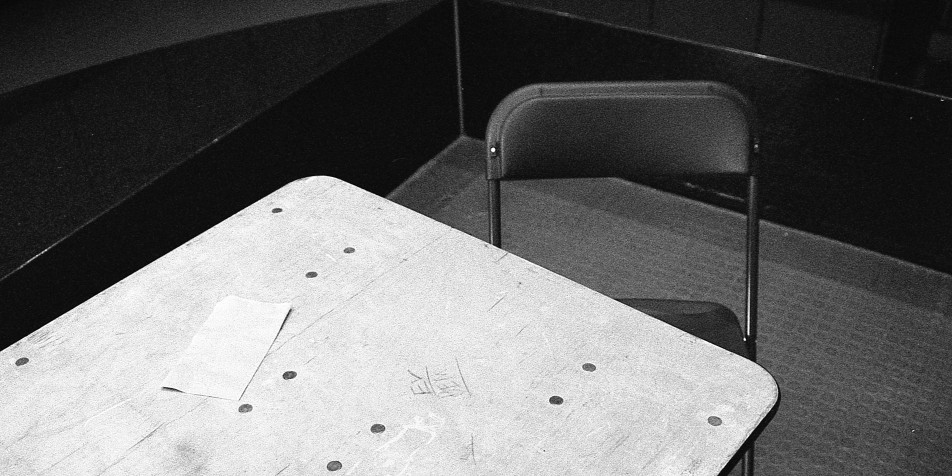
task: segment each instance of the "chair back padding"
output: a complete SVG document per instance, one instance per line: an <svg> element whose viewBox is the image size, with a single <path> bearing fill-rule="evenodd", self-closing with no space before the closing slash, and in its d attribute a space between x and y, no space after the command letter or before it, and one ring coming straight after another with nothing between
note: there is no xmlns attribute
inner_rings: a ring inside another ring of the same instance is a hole
<svg viewBox="0 0 952 476"><path fill-rule="evenodd" d="M756 122L752 108L742 94L722 83L695 81L669 82L577 83L535 84L518 89L503 100L491 116L487 130L488 161L487 178L493 180L615 176L629 179L649 175L749 174L751 170L750 139L756 131L750 130Z"/></svg>

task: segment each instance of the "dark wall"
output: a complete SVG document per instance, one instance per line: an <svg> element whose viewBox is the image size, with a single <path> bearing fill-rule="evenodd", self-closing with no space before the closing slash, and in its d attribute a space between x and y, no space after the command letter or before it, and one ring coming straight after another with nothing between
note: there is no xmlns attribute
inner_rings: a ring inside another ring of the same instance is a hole
<svg viewBox="0 0 952 476"><path fill-rule="evenodd" d="M737 51L680 41L652 34L490 1L462 1L462 43L465 125L467 134L481 138L491 110L507 93L523 85L542 81L703 79L727 82L749 97L758 110L762 128L764 218L947 272L952 270L952 100ZM693 184L645 179L650 184L710 202L739 209L741 192L734 184L713 181Z"/></svg>
<svg viewBox="0 0 952 476"><path fill-rule="evenodd" d="M4 231L3 244L12 250L52 247L37 256L20 253L6 264L10 272L0 282L0 300L3 304L0 334L1 349L256 200L295 179L312 175L332 175L379 194L388 192L459 135L452 5L446 2L424 13L402 28L338 66L317 73L316 79L263 112L248 107L240 114L197 120L188 107L203 107L198 98L215 98L211 84L226 88L236 74L241 86L266 95L270 90L242 68L264 67L272 55L294 54L293 45L314 53L329 44L307 45L307 38L297 38L307 27L257 29L239 34L268 36L255 57L232 62L206 52L209 45L198 42L176 51L125 60L144 63L114 64L98 75L62 79L64 85L3 103L26 116L49 117L66 129L59 135L53 126L44 126L55 144L46 147L40 140L6 142L7 153L26 154L55 149L56 157L37 156L35 163L48 168L34 174L20 169L29 165L27 156L9 164L34 181L2 188L5 213L18 213L36 229L33 235ZM44 182L43 173L55 171L57 159L63 167L77 167L82 177L98 180L62 188L52 179ZM94 108L101 101L115 101L111 87L129 104L108 107L103 120L74 106L88 99ZM352 10L321 24L323 28L359 28L367 18ZM136 109L156 93L166 108L156 117ZM51 219L50 215L70 216L91 209L91 222L64 223ZM21 199L31 194L45 194L51 202L25 207ZM182 76L191 73L208 82L194 90ZM165 93L170 90L197 95L184 101ZM90 170L114 173L114 178L97 178ZM166 74L147 74L157 68L168 67ZM232 38L210 49L227 49ZM43 109L49 100L61 106ZM3 124L7 131L21 122ZM52 241L33 243L36 236Z"/></svg>
<svg viewBox="0 0 952 476"><path fill-rule="evenodd" d="M241 0L189 2L177 0L1 0L0 5L0 65L0 94L92 66L193 40L271 23L312 16L330 11L359 7L386 2L392 17L399 17L405 1L409 4L420 3L413 0L288 0ZM368 23L369 30L377 25Z"/></svg>
<svg viewBox="0 0 952 476"><path fill-rule="evenodd" d="M388 6L378 6L314 16L220 35L108 63L0 95L0 157L4 173L0 175L0 193L14 202L0 210L0 278L128 196L224 134L270 107L386 34L391 24L408 18L394 18Z"/></svg>
<svg viewBox="0 0 952 476"><path fill-rule="evenodd" d="M881 80L930 92L952 95L952 0L600 0L510 0L511 3L561 12L693 41L758 53L840 73Z"/></svg>

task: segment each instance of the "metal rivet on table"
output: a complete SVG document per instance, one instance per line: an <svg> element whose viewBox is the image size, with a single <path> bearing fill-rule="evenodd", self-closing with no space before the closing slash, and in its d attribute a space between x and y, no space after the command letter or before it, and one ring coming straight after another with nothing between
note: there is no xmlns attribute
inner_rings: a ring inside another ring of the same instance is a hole
<svg viewBox="0 0 952 476"><path fill-rule="evenodd" d="M354 251L356 250L352 247L345 247L343 251L344 253L348 253L348 254L356 252Z"/></svg>
<svg viewBox="0 0 952 476"><path fill-rule="evenodd" d="M253 408L251 404L243 404L239 406L238 411L241 413L245 413L250 412Z"/></svg>
<svg viewBox="0 0 952 476"><path fill-rule="evenodd" d="M15 361L15 365L17 366L21 366L27 364L29 361L29 359L25 357L21 357Z"/></svg>
<svg viewBox="0 0 952 476"><path fill-rule="evenodd" d="M309 271L311 272L308 272L304 275L308 278L313 278L317 276L317 273L313 271Z"/></svg>
<svg viewBox="0 0 952 476"><path fill-rule="evenodd" d="M272 209L272 213L280 213L284 210L281 208L280 208L277 207Z"/></svg>
<svg viewBox="0 0 952 476"><path fill-rule="evenodd" d="M283 379L287 380L294 379L297 375L298 374L294 371L287 371L282 374Z"/></svg>
<svg viewBox="0 0 952 476"><path fill-rule="evenodd" d="M562 397L558 396L551 396L548 402L554 405L561 405L564 401Z"/></svg>
<svg viewBox="0 0 952 476"><path fill-rule="evenodd" d="M720 426L722 423L722 419L716 416L709 416L707 420L710 425L715 426Z"/></svg>
<svg viewBox="0 0 952 476"><path fill-rule="evenodd" d="M376 423L371 426L370 431L373 433L381 433L385 431L385 425L377 423Z"/></svg>
<svg viewBox="0 0 952 476"><path fill-rule="evenodd" d="M582 365L582 369L589 372L596 370L596 366L594 364L590 363L585 363Z"/></svg>
<svg viewBox="0 0 952 476"><path fill-rule="evenodd" d="M327 469L330 471L336 471L341 469L342 465L340 461L330 461L327 465Z"/></svg>

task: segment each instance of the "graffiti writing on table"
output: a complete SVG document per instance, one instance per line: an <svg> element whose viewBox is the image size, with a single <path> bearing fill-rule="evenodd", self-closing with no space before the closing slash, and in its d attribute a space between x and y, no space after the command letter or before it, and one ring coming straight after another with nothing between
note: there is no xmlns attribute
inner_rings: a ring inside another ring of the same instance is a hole
<svg viewBox="0 0 952 476"><path fill-rule="evenodd" d="M410 380L410 391L416 395L430 395L441 398L465 396L472 394L463 375L458 359L452 365L425 366L407 370Z"/></svg>

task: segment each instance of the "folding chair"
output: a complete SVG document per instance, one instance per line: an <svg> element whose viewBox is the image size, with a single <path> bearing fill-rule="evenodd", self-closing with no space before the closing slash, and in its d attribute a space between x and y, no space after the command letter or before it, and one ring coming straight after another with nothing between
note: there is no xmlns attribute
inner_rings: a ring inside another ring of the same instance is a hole
<svg viewBox="0 0 952 476"><path fill-rule="evenodd" d="M577 83L536 84L523 87L507 96L496 108L487 127L487 177L489 190L490 242L501 248L501 219L500 182L511 180L595 177L619 177L627 179L650 176L740 175L747 178L747 214L746 317L743 332L735 314L723 305L709 302L626 298L617 300L693 335L752 360L756 359L758 260L759 244L756 165L759 148L755 127L756 119L750 103L737 91L721 83L692 81L665 82ZM753 472L752 447L745 455L743 468L748 476Z"/></svg>

